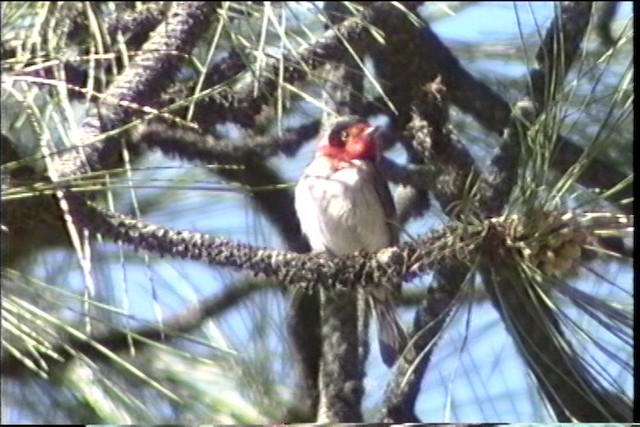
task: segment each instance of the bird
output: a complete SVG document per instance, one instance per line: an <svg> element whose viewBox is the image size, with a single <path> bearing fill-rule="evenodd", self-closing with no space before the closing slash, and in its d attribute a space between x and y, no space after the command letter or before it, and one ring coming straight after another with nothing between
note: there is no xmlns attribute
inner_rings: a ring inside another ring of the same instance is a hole
<svg viewBox="0 0 640 427"><path fill-rule="evenodd" d="M295 188L295 209L300 222L302 231L306 236L313 252L322 252L337 256L363 251L370 253L397 244L399 231L396 220L396 210L389 186L378 169L377 164L380 154L378 128L355 116L345 116L332 121L320 135L314 158L305 169ZM400 282L393 284L380 283L368 289L368 299L378 326L379 345L381 357L386 366L392 367L406 345L406 334L395 313L394 300L400 290Z"/></svg>

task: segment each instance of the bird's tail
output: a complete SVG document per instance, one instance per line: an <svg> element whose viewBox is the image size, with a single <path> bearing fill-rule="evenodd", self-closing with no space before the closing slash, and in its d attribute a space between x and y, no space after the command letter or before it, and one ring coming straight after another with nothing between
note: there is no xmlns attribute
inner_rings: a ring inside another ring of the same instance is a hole
<svg viewBox="0 0 640 427"><path fill-rule="evenodd" d="M378 334L381 357L386 366L391 367L394 365L398 357L404 350L407 344L407 336L404 329L396 315L395 307L392 298L392 290L384 287L375 287L370 293L370 299L372 306L372 311L378 326Z"/></svg>

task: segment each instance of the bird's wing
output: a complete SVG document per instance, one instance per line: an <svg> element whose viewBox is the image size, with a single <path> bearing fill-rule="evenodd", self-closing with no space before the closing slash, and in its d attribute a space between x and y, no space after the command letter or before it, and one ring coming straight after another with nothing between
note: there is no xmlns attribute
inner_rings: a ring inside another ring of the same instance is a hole
<svg viewBox="0 0 640 427"><path fill-rule="evenodd" d="M387 182L375 164L372 164L370 171L373 184L378 197L382 205L384 214L391 236L391 245L398 243L399 237L399 230L395 205L389 186Z"/></svg>

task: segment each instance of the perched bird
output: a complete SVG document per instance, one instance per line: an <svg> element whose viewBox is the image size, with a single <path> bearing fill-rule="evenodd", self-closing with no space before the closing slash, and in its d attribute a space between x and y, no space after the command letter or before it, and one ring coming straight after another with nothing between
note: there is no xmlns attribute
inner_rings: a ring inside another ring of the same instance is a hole
<svg viewBox="0 0 640 427"><path fill-rule="evenodd" d="M295 189L295 206L303 232L307 237L313 251L329 253L335 255L345 255L360 251L374 252L398 242L398 229L395 221L396 211L389 187L377 168L379 150L375 127L354 117L339 118L322 135L317 147L314 159L306 168ZM406 335L395 314L392 296L399 291L400 284L381 283L367 291L378 326L379 345L383 362L389 367L393 365L406 344Z"/></svg>

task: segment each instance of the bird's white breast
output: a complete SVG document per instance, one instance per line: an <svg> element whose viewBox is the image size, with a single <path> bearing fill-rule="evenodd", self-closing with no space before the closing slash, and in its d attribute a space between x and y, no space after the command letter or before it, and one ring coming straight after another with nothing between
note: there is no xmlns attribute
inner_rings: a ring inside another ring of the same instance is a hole
<svg viewBox="0 0 640 427"><path fill-rule="evenodd" d="M369 163L357 160L352 161L352 165L336 170L331 169L331 162L324 157L316 157L306 169L295 190L295 205L303 231L307 236L314 252L327 250L339 256L362 250L370 252L378 250L391 244L391 232L381 202L370 178L373 171Z"/></svg>

